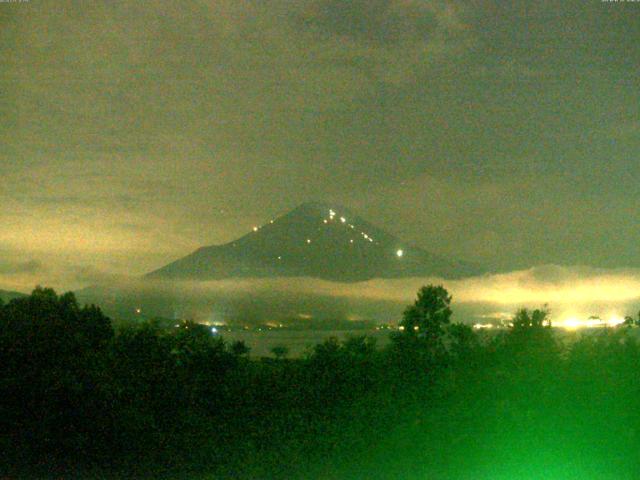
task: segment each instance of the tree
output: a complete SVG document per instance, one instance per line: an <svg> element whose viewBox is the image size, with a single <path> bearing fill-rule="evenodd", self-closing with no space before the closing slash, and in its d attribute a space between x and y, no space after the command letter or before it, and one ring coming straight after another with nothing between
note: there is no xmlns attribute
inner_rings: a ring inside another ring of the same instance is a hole
<svg viewBox="0 0 640 480"><path fill-rule="evenodd" d="M83 326L84 334L88 345L92 348L103 348L114 336L114 332L112 327L110 318L104 315L100 308L93 304L91 305L86 305L78 311L79 320Z"/></svg>
<svg viewBox="0 0 640 480"><path fill-rule="evenodd" d="M625 316L624 323L627 326L640 326L640 311L639 311L635 319L631 316Z"/></svg>
<svg viewBox="0 0 640 480"><path fill-rule="evenodd" d="M518 309L512 320L512 324L508 333L504 338L505 355L514 362L524 366L531 366L532 363L549 361L557 356L559 347L553 335L549 314L549 310L545 307L531 311L525 308Z"/></svg>
<svg viewBox="0 0 640 480"><path fill-rule="evenodd" d="M74 361L84 354L103 349L113 337L114 333L109 319L95 306L87 306L80 308L74 294L70 292L58 296L53 289L37 287L33 290L32 295L11 300L3 309L3 321L0 327L0 336L15 339L9 343L15 352L22 351L30 362L38 359L46 363L54 360L63 362L67 359Z"/></svg>
<svg viewBox="0 0 640 480"><path fill-rule="evenodd" d="M320 359L324 360L334 358L340 355L341 350L341 346L339 341L337 337L331 336L321 343L314 345L313 358Z"/></svg>
<svg viewBox="0 0 640 480"><path fill-rule="evenodd" d="M364 359L369 358L376 353L376 339L368 336L353 336L346 339L343 343L343 348L346 354L353 358Z"/></svg>
<svg viewBox="0 0 640 480"><path fill-rule="evenodd" d="M512 320L512 328L514 331L529 330L536 330L544 328L551 328L551 323L549 319L549 310L544 306L542 309L536 309L530 312L525 307L518 310Z"/></svg>
<svg viewBox="0 0 640 480"><path fill-rule="evenodd" d="M289 348L283 345L278 345L271 348L271 352L276 358L277 359L283 359L287 356L289 352Z"/></svg>
<svg viewBox="0 0 640 480"><path fill-rule="evenodd" d="M445 325L449 324L452 313L450 306L452 297L443 286L438 286L431 285L424 286L418 291L417 298L413 305L407 307L404 312L403 319L400 324L406 334L419 337L431 341L436 341L442 338Z"/></svg>
<svg viewBox="0 0 640 480"><path fill-rule="evenodd" d="M231 353L235 355L236 356L240 356L247 355L250 351L250 347L247 346L245 342L241 340L237 340L232 343L230 347Z"/></svg>
<svg viewBox="0 0 640 480"><path fill-rule="evenodd" d="M225 356L225 343L223 339L217 336L214 336L208 326L191 321L185 321L181 325L173 334L173 352L179 362L183 364L194 364L206 363L213 359L217 359Z"/></svg>
<svg viewBox="0 0 640 480"><path fill-rule="evenodd" d="M108 385L109 374L105 367L109 360L109 346L114 333L109 320L97 307L80 308L73 293L68 293L58 296L53 289L37 287L31 295L14 299L0 309L0 363L2 367L0 378L0 409L3 413L1 431L9 433L12 444L26 455L46 455L52 459L81 452L92 455L98 450L92 450L91 441L96 435L109 435L110 421L108 408L112 400Z"/></svg>
<svg viewBox="0 0 640 480"><path fill-rule="evenodd" d="M450 340L448 350L457 360L466 359L479 350L480 344L478 336L473 330L471 326L461 323L455 323L448 326L447 333Z"/></svg>

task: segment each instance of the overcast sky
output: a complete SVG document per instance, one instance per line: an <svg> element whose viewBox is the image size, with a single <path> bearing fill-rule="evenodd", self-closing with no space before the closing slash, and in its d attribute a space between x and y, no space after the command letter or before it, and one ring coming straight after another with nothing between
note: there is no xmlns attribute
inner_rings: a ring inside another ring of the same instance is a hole
<svg viewBox="0 0 640 480"><path fill-rule="evenodd" d="M0 3L0 288L24 288L38 282L66 289L118 274L136 275L152 270L203 245L227 242L304 201L321 200L347 206L370 221L427 250L504 269L516 269L548 263L602 267L640 267L640 2L562 1L296 0L92 1L32 0L22 3Z"/></svg>

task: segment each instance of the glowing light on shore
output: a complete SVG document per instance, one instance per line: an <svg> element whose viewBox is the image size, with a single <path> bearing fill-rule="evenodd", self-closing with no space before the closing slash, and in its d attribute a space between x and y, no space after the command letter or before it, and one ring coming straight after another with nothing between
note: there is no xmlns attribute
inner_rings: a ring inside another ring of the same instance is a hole
<svg viewBox="0 0 640 480"><path fill-rule="evenodd" d="M574 317L570 317L570 318L565 319L559 326L566 329L571 330L577 329L581 327L583 322L579 319Z"/></svg>
<svg viewBox="0 0 640 480"><path fill-rule="evenodd" d="M553 326L569 330L574 330L586 328L595 328L614 327L624 323L624 318L614 314L612 314L605 318L595 317L591 317L586 319L582 319L574 316L556 322L552 322Z"/></svg>
<svg viewBox="0 0 640 480"><path fill-rule="evenodd" d="M608 318L607 322L608 326L616 326L624 324L625 320L624 318L616 315L613 315Z"/></svg>
<svg viewBox="0 0 640 480"><path fill-rule="evenodd" d="M253 229L254 232L256 232L260 229L256 226L254 226Z"/></svg>
<svg viewBox="0 0 640 480"><path fill-rule="evenodd" d="M486 329L490 329L494 328L494 325L489 323L484 324L480 323L475 323L472 328L476 330Z"/></svg>

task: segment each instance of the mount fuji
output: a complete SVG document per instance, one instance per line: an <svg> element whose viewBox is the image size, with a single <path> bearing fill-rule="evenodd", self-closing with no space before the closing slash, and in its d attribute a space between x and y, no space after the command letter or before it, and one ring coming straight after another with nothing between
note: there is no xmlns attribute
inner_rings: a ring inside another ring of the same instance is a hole
<svg viewBox="0 0 640 480"><path fill-rule="evenodd" d="M341 282L355 282L378 278L398 278L434 276L451 279L475 275L483 273L483 269L469 263L445 258L409 244L373 225L347 209L324 203L304 203L286 214L263 225L254 227L253 231L231 242L222 245L202 247L190 254L146 275L147 278L166 279L210 280L242 277L246 278L285 277L309 277Z"/></svg>

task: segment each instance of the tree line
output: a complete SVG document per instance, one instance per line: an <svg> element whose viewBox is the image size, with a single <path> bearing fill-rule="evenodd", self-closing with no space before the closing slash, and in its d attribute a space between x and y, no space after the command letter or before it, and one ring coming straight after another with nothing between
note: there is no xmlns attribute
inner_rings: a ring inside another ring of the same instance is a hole
<svg viewBox="0 0 640 480"><path fill-rule="evenodd" d="M550 328L548 310L518 310L508 331L488 335L452 321L452 298L444 287L431 285L421 288L414 303L407 307L389 345L379 349L371 337L331 338L317 345L305 358L288 359L285 346L273 349L274 358L249 358L247 345L212 335L208 327L188 321L169 331L151 322L114 329L110 320L97 306L80 306L73 295L38 287L30 295L0 305L0 474L11 478L212 478L281 479L428 478L442 479L549 478L637 478L640 470L637 454L640 438L640 347L630 326L589 332L568 343Z"/></svg>

